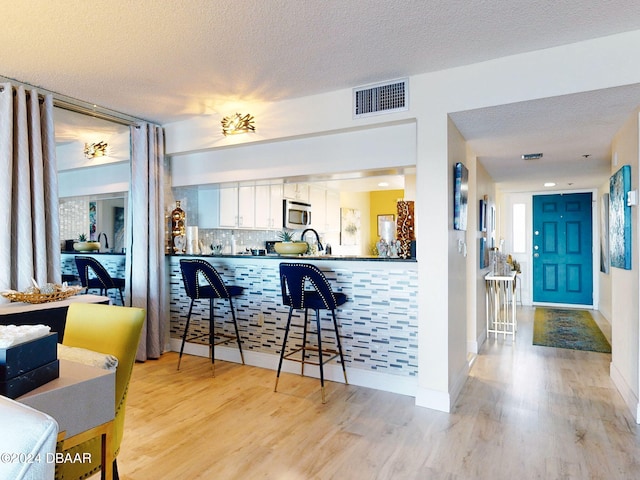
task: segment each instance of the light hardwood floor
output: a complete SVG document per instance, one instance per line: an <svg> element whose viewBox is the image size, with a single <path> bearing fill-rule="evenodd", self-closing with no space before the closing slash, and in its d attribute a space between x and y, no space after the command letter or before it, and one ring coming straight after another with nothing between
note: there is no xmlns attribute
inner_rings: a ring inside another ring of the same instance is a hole
<svg viewBox="0 0 640 480"><path fill-rule="evenodd" d="M321 404L319 380L283 373L277 394L273 392L275 371L218 361L214 379L207 359L190 356L184 357L180 373L176 371L177 354L169 353L157 360L135 365L129 392L125 435L118 461L121 480L176 479L276 479L281 480L340 479L640 479L640 431L609 378L610 355L532 346L532 308L519 308L519 329L516 342L490 339L480 353L452 414L415 407L413 398L339 383L327 383L327 404Z"/></svg>

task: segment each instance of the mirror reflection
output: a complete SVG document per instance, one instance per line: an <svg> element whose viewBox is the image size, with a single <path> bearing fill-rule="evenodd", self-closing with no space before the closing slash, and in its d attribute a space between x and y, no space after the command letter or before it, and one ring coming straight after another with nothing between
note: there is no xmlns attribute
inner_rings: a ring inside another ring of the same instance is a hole
<svg viewBox="0 0 640 480"><path fill-rule="evenodd" d="M60 243L62 252L73 252L73 241L84 235L87 241L100 241L100 253L124 253L127 212L127 199L130 177L130 127L55 107L54 116L56 136L56 157L58 169L58 177L60 225Z"/></svg>

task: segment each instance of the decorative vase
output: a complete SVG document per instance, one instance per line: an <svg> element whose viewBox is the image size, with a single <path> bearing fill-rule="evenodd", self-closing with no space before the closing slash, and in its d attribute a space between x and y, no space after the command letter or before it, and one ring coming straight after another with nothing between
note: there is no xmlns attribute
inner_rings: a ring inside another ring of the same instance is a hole
<svg viewBox="0 0 640 480"><path fill-rule="evenodd" d="M405 259L411 257L411 242L415 240L414 227L414 201L401 201L403 200L397 202L397 211L398 215L397 226L397 238L400 243L398 254L398 256Z"/></svg>
<svg viewBox="0 0 640 480"><path fill-rule="evenodd" d="M302 254L306 252L308 248L307 242L276 242L274 245L274 250L278 253L282 255L298 255Z"/></svg>
<svg viewBox="0 0 640 480"><path fill-rule="evenodd" d="M99 251L100 249L100 243L95 241L83 241L81 242L75 242L73 245L73 249L80 252Z"/></svg>
<svg viewBox="0 0 640 480"><path fill-rule="evenodd" d="M171 229L173 253L179 254L180 253L185 253L186 240L185 236L186 232L186 215L184 211L181 207L181 202L176 200L176 206L171 215Z"/></svg>

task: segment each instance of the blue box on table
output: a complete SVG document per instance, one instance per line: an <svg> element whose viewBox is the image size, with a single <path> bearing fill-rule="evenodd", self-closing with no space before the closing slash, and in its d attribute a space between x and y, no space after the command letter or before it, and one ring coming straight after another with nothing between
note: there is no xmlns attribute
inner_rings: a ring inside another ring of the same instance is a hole
<svg viewBox="0 0 640 480"><path fill-rule="evenodd" d="M0 394L14 399L46 383L59 377L59 362L57 356L57 344L58 334L51 333L46 336L5 348L0 348Z"/></svg>

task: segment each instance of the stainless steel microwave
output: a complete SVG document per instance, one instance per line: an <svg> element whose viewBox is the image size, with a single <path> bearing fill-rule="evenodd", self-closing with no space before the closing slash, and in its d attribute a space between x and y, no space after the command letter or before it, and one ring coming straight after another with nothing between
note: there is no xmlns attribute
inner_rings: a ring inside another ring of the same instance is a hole
<svg viewBox="0 0 640 480"><path fill-rule="evenodd" d="M311 204L285 199L283 201L283 227L293 229L298 229L307 227L311 225Z"/></svg>

